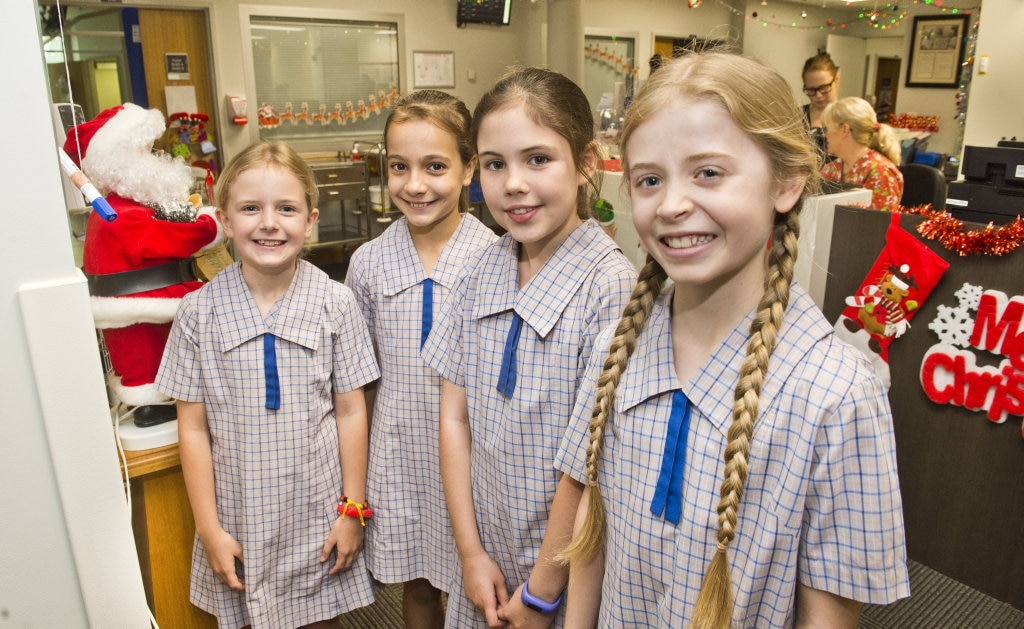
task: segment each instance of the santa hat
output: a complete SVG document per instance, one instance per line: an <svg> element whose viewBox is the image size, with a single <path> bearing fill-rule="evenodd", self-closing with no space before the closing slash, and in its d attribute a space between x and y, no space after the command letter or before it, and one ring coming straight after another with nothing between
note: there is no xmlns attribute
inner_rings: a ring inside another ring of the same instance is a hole
<svg viewBox="0 0 1024 629"><path fill-rule="evenodd" d="M69 130L64 145L64 150L71 158L77 166L81 167L81 160L85 155L92 139L97 131L124 109L123 104L103 111L92 120L80 124Z"/></svg>
<svg viewBox="0 0 1024 629"><path fill-rule="evenodd" d="M145 109L132 103L126 103L103 111L92 120L78 125L69 130L64 147L65 152L88 174L88 168L82 166L83 162L89 162L88 152L91 147L101 146L105 150L109 149L150 152L153 142L162 135L166 127L162 112L155 109Z"/></svg>

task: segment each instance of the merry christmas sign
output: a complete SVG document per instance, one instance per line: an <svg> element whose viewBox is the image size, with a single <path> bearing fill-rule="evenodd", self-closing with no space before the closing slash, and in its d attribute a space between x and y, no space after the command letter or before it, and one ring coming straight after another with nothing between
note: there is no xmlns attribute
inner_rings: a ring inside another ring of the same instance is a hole
<svg viewBox="0 0 1024 629"><path fill-rule="evenodd" d="M1019 543L1024 526L1024 442L1021 425L1024 414L1024 251L1019 246L1023 234L976 225L957 225L950 220L936 221L925 215L902 214L895 225L890 214L877 210L838 206L835 213L823 310L828 320L836 324L837 334L850 334L879 371L887 370L892 381L889 390L909 558L1024 610L1024 544ZM910 292L897 299L886 292L889 283ZM944 270L936 257L949 265Z"/></svg>

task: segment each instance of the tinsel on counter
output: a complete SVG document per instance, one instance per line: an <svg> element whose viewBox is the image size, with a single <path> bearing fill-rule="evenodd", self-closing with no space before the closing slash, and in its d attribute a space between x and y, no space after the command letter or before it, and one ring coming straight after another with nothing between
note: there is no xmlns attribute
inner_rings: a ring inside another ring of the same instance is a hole
<svg viewBox="0 0 1024 629"><path fill-rule="evenodd" d="M979 230L966 230L963 222L944 211L936 211L929 205L910 208L901 208L901 212L923 216L925 220L917 226L917 232L927 239L936 240L948 249L957 253L961 256L974 255L985 255L1000 256L1013 252L1024 242L1024 220L1019 216L1007 224L997 226L991 223Z"/></svg>

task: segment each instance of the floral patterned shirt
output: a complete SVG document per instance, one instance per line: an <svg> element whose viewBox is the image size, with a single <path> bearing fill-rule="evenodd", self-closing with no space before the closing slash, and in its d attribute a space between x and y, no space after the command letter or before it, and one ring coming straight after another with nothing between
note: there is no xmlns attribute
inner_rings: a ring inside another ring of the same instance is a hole
<svg viewBox="0 0 1024 629"><path fill-rule="evenodd" d="M902 173L894 163L879 152L869 149L867 153L854 163L849 173L843 174L843 162L838 158L824 165L821 170L821 176L825 179L839 182L850 183L872 190L871 208L892 211L898 211L904 185Z"/></svg>

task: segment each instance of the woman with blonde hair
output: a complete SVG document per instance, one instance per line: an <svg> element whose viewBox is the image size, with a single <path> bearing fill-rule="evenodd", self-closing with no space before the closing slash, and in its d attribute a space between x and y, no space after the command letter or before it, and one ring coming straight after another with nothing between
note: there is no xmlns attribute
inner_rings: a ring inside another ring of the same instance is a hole
<svg viewBox="0 0 1024 629"><path fill-rule="evenodd" d="M724 52L687 55L666 63L640 90L626 114L623 130L623 165L637 231L649 256L618 325L599 335L555 466L583 487L573 541L563 554L571 562L565 625L615 627L856 627L860 603L887 603L910 595L891 412L884 386L861 354L835 337L833 328L803 289L792 282L803 199L815 189L818 159L785 79L760 63Z"/></svg>
<svg viewBox="0 0 1024 629"><path fill-rule="evenodd" d="M872 190L871 208L893 211L898 211L903 191L903 176L899 168L901 160L901 147L892 128L888 124L879 123L874 110L866 100L854 96L840 100L826 107L822 115L828 151L838 158L822 166L821 175L824 179L857 185Z"/></svg>

